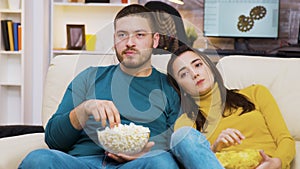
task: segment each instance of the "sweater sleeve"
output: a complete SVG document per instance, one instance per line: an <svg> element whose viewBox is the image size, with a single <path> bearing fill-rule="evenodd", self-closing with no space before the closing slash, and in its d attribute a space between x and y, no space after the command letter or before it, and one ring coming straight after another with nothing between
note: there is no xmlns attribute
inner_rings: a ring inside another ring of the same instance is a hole
<svg viewBox="0 0 300 169"><path fill-rule="evenodd" d="M70 121L69 114L73 109L85 100L86 91L89 84L90 78L90 74L96 69L88 68L75 77L72 81L67 88L62 100L56 112L50 119L47 124L45 131L45 141L49 147L53 149L57 149L63 151L67 151L71 149L71 148L76 142L84 130L76 130L72 125Z"/></svg>
<svg viewBox="0 0 300 169"><path fill-rule="evenodd" d="M175 131L180 128L185 126L189 126L195 128L196 130L196 123L188 117L186 113L183 113L176 121L174 128Z"/></svg>
<svg viewBox="0 0 300 169"><path fill-rule="evenodd" d="M276 157L281 159L282 163L282 168L286 168L289 166L295 155L295 142L290 133L287 127L283 117L277 104L274 98L267 88L261 85L257 85L255 100L256 98L256 103L258 103L256 108L260 110L262 113L265 119L266 124L277 146L277 148L275 152L273 157Z"/></svg>

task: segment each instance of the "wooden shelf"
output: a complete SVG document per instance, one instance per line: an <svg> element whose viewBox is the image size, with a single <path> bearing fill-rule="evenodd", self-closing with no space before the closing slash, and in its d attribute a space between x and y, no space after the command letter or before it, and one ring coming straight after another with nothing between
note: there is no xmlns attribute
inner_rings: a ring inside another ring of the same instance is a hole
<svg viewBox="0 0 300 169"><path fill-rule="evenodd" d="M111 0L110 3L86 3L64 2L61 0L52 0L51 6L51 10L50 43L52 49L50 53L51 58L62 54L67 55L88 54L86 55L107 54L113 54L112 48L113 46L113 21L116 14L125 6L131 4L131 0L128 0L128 3L121 3L121 0ZM96 36L95 51L63 50L67 46L67 42L66 27L67 24L81 24L85 25L85 34L91 34Z"/></svg>
<svg viewBox="0 0 300 169"><path fill-rule="evenodd" d="M25 64L25 60L24 51L4 51L4 41L0 39L0 125L20 124L24 124L24 108L25 94L24 96L25 88ZM3 20L7 19L17 22L21 23L22 27L22 35L24 34L24 17L25 11L23 7L26 0L20 0L21 4L21 9L9 9L7 3L3 0L1 0L0 5L0 19ZM24 40L23 35L22 38L22 48L24 48ZM3 36L1 30L0 32L1 36ZM32 74L29 75L32 76Z"/></svg>
<svg viewBox="0 0 300 169"><path fill-rule="evenodd" d="M13 9L15 10L9 9L0 9L0 13L22 13L22 10L20 9Z"/></svg>
<svg viewBox="0 0 300 169"><path fill-rule="evenodd" d="M69 2L71 3L65 2L55 2L54 5L59 6L79 6L86 7L93 6L97 6L102 7L100 6L107 7L113 7L126 6L130 3L76 3L72 2L74 3Z"/></svg>
<svg viewBox="0 0 300 169"><path fill-rule="evenodd" d="M23 85L21 83L17 82L0 82L0 86L13 86L20 87Z"/></svg>
<svg viewBox="0 0 300 169"><path fill-rule="evenodd" d="M14 55L18 55L22 54L22 51L5 51L1 50L0 53L1 54L5 54Z"/></svg>
<svg viewBox="0 0 300 169"><path fill-rule="evenodd" d="M107 52L101 51L94 51L78 50L53 50L53 54L56 55L66 54L67 55L77 54L92 55L100 55L107 54L109 55L116 54L112 51Z"/></svg>

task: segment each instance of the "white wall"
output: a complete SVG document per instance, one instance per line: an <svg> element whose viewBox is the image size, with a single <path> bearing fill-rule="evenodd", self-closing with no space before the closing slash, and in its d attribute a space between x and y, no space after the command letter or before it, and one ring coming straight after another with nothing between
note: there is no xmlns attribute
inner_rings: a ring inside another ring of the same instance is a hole
<svg viewBox="0 0 300 169"><path fill-rule="evenodd" d="M49 57L49 9L49 0L26 0L25 5L25 30L24 38L25 48L24 50L26 59L25 60L25 69L26 73L25 80L25 109L24 107L25 115L24 119L26 124L35 125L41 125L42 121L41 116L42 106L43 86L46 73L48 67Z"/></svg>

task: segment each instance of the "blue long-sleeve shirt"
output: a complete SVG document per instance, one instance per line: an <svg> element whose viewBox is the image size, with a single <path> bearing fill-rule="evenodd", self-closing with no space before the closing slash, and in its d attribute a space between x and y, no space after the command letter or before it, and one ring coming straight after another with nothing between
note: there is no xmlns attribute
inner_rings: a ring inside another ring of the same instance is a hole
<svg viewBox="0 0 300 169"><path fill-rule="evenodd" d="M156 143L153 149L168 149L169 145L170 136L173 130L174 123L178 116L180 104L179 97L172 87L168 83L165 75L153 68L150 76L146 77L133 77L121 71L119 65L104 67L90 67L82 72L70 83L60 104L56 112L51 118L46 126L45 135L45 140L50 148L60 150L76 156L103 154L104 150L99 146L97 138L96 129L101 126L101 122L96 122L91 116L83 130L76 130L72 125L69 118L69 114L73 109L84 101L90 99L111 100L120 112L122 124L129 124L130 122L150 128L150 139Z"/></svg>

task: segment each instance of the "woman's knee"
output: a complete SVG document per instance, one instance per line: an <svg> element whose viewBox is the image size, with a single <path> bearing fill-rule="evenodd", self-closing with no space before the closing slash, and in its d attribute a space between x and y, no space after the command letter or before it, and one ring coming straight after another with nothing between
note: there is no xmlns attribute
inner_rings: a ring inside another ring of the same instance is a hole
<svg viewBox="0 0 300 169"><path fill-rule="evenodd" d="M151 165L150 169L151 168L155 169L157 168L172 169L176 169L178 168L178 164L176 163L175 159L171 153L167 152L162 152L154 155L148 159L147 158L147 163Z"/></svg>
<svg viewBox="0 0 300 169"><path fill-rule="evenodd" d="M171 139L171 149L177 146L184 146L184 147L193 145L209 147L209 143L207 140L207 139L202 133L191 127L182 127L173 133Z"/></svg>
<svg viewBox="0 0 300 169"><path fill-rule="evenodd" d="M178 166L172 154L163 150L152 150L141 157L137 159L124 164L124 165L119 168L126 169L133 169L131 168L140 169L156 169L160 168L167 169L178 169Z"/></svg>

